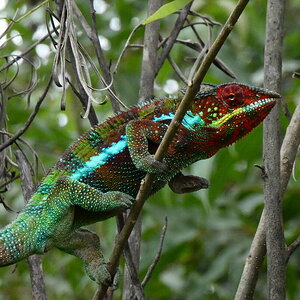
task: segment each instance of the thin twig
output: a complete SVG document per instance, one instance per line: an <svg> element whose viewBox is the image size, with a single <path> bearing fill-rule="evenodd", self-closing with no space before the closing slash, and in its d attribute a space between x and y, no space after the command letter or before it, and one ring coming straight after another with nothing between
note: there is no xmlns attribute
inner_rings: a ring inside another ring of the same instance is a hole
<svg viewBox="0 0 300 300"><path fill-rule="evenodd" d="M189 10L189 15L195 16L199 17L205 21L208 25L212 26L216 25L217 26L221 26L223 25L219 22L213 20L209 17L205 15L204 15L192 10Z"/></svg>
<svg viewBox="0 0 300 300"><path fill-rule="evenodd" d="M49 37L49 34L47 34L45 35L34 43L29 47L17 56L12 60L5 64L0 67L0 72L8 68L16 62L21 59L34 49L36 48L36 46L45 40ZM57 25L56 30L59 28L59 26L58 26ZM55 30L52 30L51 32L52 34Z"/></svg>
<svg viewBox="0 0 300 300"><path fill-rule="evenodd" d="M33 156L35 163L35 168L32 169L32 171L36 176L38 172L34 170L37 169L38 165L41 165L42 167L43 174L47 173L46 172L46 170L36 151L31 147L29 143L26 142L26 141L19 137L18 140L19 141L24 144L28 148L30 152ZM7 132L3 130L0 130L0 135L5 135L12 138L14 135ZM19 166L11 160L7 155L5 158L12 166L13 166L17 168ZM24 152L17 142L15 142L15 143L17 147L24 155L25 156Z"/></svg>
<svg viewBox="0 0 300 300"><path fill-rule="evenodd" d="M1 190L11 183L15 181L15 180L20 178L20 175L17 175L12 178L6 181L4 184L0 185L0 190Z"/></svg>
<svg viewBox="0 0 300 300"><path fill-rule="evenodd" d="M6 141L1 145L0 146L0 152L4 149L10 145L17 139L27 130L34 119L39 110L39 109L47 94L51 85L52 81L52 76L51 76L47 85L43 93L37 103L33 111L30 116L21 129L19 129L17 133Z"/></svg>
<svg viewBox="0 0 300 300"><path fill-rule="evenodd" d="M230 77L234 79L238 78L237 77L232 70L231 71L227 65L220 59L217 57L216 57L213 63L213 64ZM200 48L198 49L195 48L193 49L200 52L206 45L203 40L202 40L195 27L194 24L190 23L191 22L187 19L188 26L190 26L198 41L198 43L191 43L193 44L187 46L193 47L192 46L196 47L197 46Z"/></svg>
<svg viewBox="0 0 300 300"><path fill-rule="evenodd" d="M187 85L188 85L189 81L187 79L181 71L177 64L176 63L170 56L171 55L167 55L167 58L170 64L173 68L178 77Z"/></svg>
<svg viewBox="0 0 300 300"><path fill-rule="evenodd" d="M298 236L295 241L288 246L286 250L286 263L288 263L289 259L294 252L300 247L300 236Z"/></svg>
<svg viewBox="0 0 300 300"><path fill-rule="evenodd" d="M129 46L129 43L133 35L138 29L142 27L142 26L143 25L139 24L135 26L129 35L121 52L118 58L113 71L113 74L117 73L117 71L119 67L121 60L126 50Z"/></svg>
<svg viewBox="0 0 300 300"><path fill-rule="evenodd" d="M145 287L147 283L150 279L156 266L158 263L162 252L163 246L164 241L167 229L168 224L168 220L166 216L165 219L165 223L162 229L159 245L157 253L154 258L153 261L148 269L146 274L142 282L142 287Z"/></svg>
<svg viewBox="0 0 300 300"><path fill-rule="evenodd" d="M184 7L180 10L179 15L171 32L168 38L163 46L163 49L158 58L155 68L155 73L157 74L171 50L175 42L184 23L186 19L191 6L193 2L192 0L191 2Z"/></svg>

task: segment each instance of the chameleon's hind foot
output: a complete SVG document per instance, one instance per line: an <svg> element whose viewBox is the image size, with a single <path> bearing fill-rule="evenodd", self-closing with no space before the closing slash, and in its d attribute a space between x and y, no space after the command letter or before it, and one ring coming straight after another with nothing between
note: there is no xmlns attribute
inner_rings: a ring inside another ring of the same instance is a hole
<svg viewBox="0 0 300 300"><path fill-rule="evenodd" d="M118 269L112 281L112 277L108 269L108 265L105 263L89 263L91 264L86 264L85 268L87 273L91 280L95 281L98 284L104 284L112 287L113 290L117 289L119 284L120 277L120 273Z"/></svg>

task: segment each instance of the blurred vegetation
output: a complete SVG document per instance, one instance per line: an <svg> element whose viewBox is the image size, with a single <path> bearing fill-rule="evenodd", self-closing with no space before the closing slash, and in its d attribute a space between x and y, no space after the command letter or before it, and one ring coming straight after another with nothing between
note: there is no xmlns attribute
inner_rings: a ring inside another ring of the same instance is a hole
<svg viewBox="0 0 300 300"><path fill-rule="evenodd" d="M221 151L212 159L199 162L184 172L209 178L211 185L208 190L184 195L176 195L166 187L148 201L143 212L143 239L141 259L141 275L144 275L157 250L161 230L166 216L168 217L168 228L161 259L146 289L148 299L206 299L232 299L239 281L245 259L263 208L262 181L260 171L253 164L262 164L262 126L235 145ZM46 169L52 166L68 145L90 126L87 120L80 119L81 107L73 92L67 91L67 111L60 111L61 89L53 86L33 123L22 138L35 149ZM238 81L256 85L262 85L266 5L264 1L251 1L218 57L236 74ZM135 25L146 17L147 1L120 0L114 2L98 0L97 24L106 58L114 64L128 36ZM86 276L79 260L54 249L44 256L43 263L48 299L91 299L97 286ZM291 113L300 97L300 81L291 77L292 73L300 69L300 33L300 4L298 0L292 0L287 3L285 28L282 94ZM29 104L25 96L14 97L7 102L8 129L12 134L24 125L43 90L51 72L54 53L49 38L27 56L37 68L38 83ZM1 49L1 56L19 54L46 33L45 9L43 7L14 25L5 38L17 37L10 39ZM119 96L128 106L137 103L142 49L133 49L126 52L114 81ZM31 294L27 263L23 261L17 265L0 269L0 299L29 299ZM284 218L286 241L290 244L300 233L300 204L298 200L300 193L299 183L292 180L285 196L284 207ZM232 0L198 0L193 4L193 9L223 24L236 2ZM287 269L287 299L300 299L300 257L299 250L292 257ZM32 1L13 1L3 0L1 5L0 16L0 30L5 29L8 21L4 18L12 18L19 8L19 17L32 8ZM91 226L101 237L108 258L115 237L115 220L113 219ZM156 83L156 96L168 95L168 80L172 79L178 82L179 88L183 87L170 65L165 63L158 76ZM3 195L6 203L16 211L21 210L23 203L19 182L15 181ZM30 84L31 66L22 61L18 76L9 92L13 94L24 89ZM185 57L196 57L195 53L176 44L171 53L172 57L187 74L192 64ZM205 82L220 83L232 80L212 65L205 78ZM265 299L266 287L265 270L262 270L254 299ZM104 120L113 113L108 105L95 107L99 120ZM16 215L10 214L1 205L0 216L1 228ZM173 27L174 15L162 20L162 33L167 32ZM138 29L133 38L133 43L142 43L144 29ZM80 41L88 50L89 41L85 34L78 32ZM79 7L87 16L89 11L85 1L77 0ZM183 30L180 39L192 39L191 30ZM206 27L200 25L197 28L202 38L207 39ZM282 137L289 122L282 116ZM295 165L295 179L300 177L299 166ZM7 76L12 77L17 67L12 67ZM213 31L213 38L220 28L215 27ZM43 177L41 166L38 181ZM6 61L1 58L0 66Z"/></svg>

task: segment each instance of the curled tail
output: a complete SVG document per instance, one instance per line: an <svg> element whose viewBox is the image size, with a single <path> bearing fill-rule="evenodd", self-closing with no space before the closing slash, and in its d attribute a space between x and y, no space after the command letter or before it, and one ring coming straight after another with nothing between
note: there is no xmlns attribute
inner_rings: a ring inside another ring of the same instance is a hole
<svg viewBox="0 0 300 300"><path fill-rule="evenodd" d="M42 233L38 230L39 226L37 226L37 218L31 214L26 209L21 212L15 221L3 228L0 232L0 267L6 266L17 262L35 253L43 253L45 246L45 240Z"/></svg>

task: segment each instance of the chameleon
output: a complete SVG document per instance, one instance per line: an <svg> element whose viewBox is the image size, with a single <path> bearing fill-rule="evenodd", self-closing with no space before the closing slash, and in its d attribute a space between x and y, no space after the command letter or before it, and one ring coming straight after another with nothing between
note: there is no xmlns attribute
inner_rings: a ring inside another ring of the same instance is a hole
<svg viewBox="0 0 300 300"><path fill-rule="evenodd" d="M206 184L205 180L195 176L185 176L181 173L182 169L197 161L209 158L219 150L237 141L261 123L271 110L280 96L274 92L240 83L228 83L219 85L206 84L202 85L185 115L172 141L162 162L156 161L154 155L183 97L167 97L135 106L112 117L92 128L71 145L48 172L26 206L12 223L0 230L0 267L13 264L33 254L42 254L55 247L81 259L90 278L100 284L112 281L101 249L100 240L97 234L81 227L86 225L107 219L131 207L139 190L140 183L147 173L155 173L155 178L151 188L152 195L168 183L174 192L183 193L203 188Z"/></svg>

